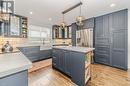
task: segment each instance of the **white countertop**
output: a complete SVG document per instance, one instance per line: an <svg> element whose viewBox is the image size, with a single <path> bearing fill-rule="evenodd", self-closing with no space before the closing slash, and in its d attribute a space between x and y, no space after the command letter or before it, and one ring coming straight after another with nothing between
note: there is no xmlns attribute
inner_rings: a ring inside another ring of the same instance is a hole
<svg viewBox="0 0 130 86"><path fill-rule="evenodd" d="M50 46L40 46L40 50L49 50L53 48Z"/></svg>
<svg viewBox="0 0 130 86"><path fill-rule="evenodd" d="M17 53L12 53L0 54L0 78L11 74L26 70L30 68L31 68L32 64L27 58L28 57L26 57L20 52L15 52Z"/></svg>
<svg viewBox="0 0 130 86"><path fill-rule="evenodd" d="M72 46L55 46L52 48L55 48L67 50L79 52L86 53L94 50L96 48L84 47Z"/></svg>

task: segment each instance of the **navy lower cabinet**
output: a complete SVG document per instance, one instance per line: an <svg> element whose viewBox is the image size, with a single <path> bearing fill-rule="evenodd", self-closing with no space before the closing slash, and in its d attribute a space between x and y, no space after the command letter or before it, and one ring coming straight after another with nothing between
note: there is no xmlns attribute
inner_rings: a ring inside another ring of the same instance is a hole
<svg viewBox="0 0 130 86"><path fill-rule="evenodd" d="M65 65L64 69L65 73L69 76L71 76L72 63L70 62L72 61L71 56L69 51L64 50L63 53L64 51L64 67Z"/></svg>
<svg viewBox="0 0 130 86"><path fill-rule="evenodd" d="M71 65L72 69L71 71L72 81L78 85L79 86L85 86L85 54L83 53L74 52L70 52L71 56L71 58L72 62L71 60L72 64L71 62L72 67Z"/></svg>
<svg viewBox="0 0 130 86"><path fill-rule="evenodd" d="M53 67L57 68L58 70L59 68L59 50L57 49L53 49L52 51L52 55L53 59L52 57L52 63Z"/></svg>
<svg viewBox="0 0 130 86"><path fill-rule="evenodd" d="M47 59L51 58L52 54L52 50L51 49L45 50L40 50L40 46L31 46L27 47L19 47L18 49L28 58L31 62L35 62Z"/></svg>
<svg viewBox="0 0 130 86"><path fill-rule="evenodd" d="M85 86L85 54L83 53L74 52L69 50L59 49L57 49L53 48L52 53L52 60L53 66L52 64L53 68L54 68L59 70L63 73L70 77L73 82L79 86Z"/></svg>
<svg viewBox="0 0 130 86"><path fill-rule="evenodd" d="M28 74L27 70L25 71L24 71L10 75L2 78L0 78L0 86L28 86Z"/></svg>
<svg viewBox="0 0 130 86"><path fill-rule="evenodd" d="M40 46L31 46L27 47L20 47L18 48L30 61L34 62L39 60L39 58Z"/></svg>
<svg viewBox="0 0 130 86"><path fill-rule="evenodd" d="M44 60L50 58L51 58L52 54L52 50L50 49L48 50L40 50L40 52L38 56L39 56L39 60Z"/></svg>

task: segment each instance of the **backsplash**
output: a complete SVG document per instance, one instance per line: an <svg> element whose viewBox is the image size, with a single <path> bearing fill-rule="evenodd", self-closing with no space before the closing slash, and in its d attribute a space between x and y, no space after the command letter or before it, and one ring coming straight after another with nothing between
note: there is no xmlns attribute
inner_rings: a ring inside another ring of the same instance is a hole
<svg viewBox="0 0 130 86"><path fill-rule="evenodd" d="M54 39L53 42L53 44L67 44L71 45L71 39Z"/></svg>
<svg viewBox="0 0 130 86"><path fill-rule="evenodd" d="M0 49L4 43L5 44L8 40L12 46L15 47L16 47L28 41L27 40L26 38L10 38L0 37Z"/></svg>

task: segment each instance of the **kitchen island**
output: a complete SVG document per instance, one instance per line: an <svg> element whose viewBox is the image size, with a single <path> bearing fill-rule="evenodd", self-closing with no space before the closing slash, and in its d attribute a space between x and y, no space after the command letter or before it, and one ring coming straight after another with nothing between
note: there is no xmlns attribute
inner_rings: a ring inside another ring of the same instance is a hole
<svg viewBox="0 0 130 86"><path fill-rule="evenodd" d="M22 53L17 51L18 52L6 53L2 54L1 52L0 57L0 86L28 86L28 70L31 66L32 64Z"/></svg>
<svg viewBox="0 0 130 86"><path fill-rule="evenodd" d="M81 86L85 86L85 85L91 77L91 70L90 72L91 66L90 68L92 53L94 49L95 48L80 47L68 46L70 47L64 46L59 46L57 47L53 47L52 54L53 59L52 60L53 68L58 70L66 75L71 78L71 79L76 85Z"/></svg>

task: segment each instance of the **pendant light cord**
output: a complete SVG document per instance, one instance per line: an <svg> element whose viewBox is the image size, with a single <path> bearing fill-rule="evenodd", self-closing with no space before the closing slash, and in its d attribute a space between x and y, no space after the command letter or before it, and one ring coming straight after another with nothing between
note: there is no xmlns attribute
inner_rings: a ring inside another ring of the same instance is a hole
<svg viewBox="0 0 130 86"><path fill-rule="evenodd" d="M63 23L64 21L64 13L63 15Z"/></svg>
<svg viewBox="0 0 130 86"><path fill-rule="evenodd" d="M81 15L81 4L80 6L80 17Z"/></svg>

